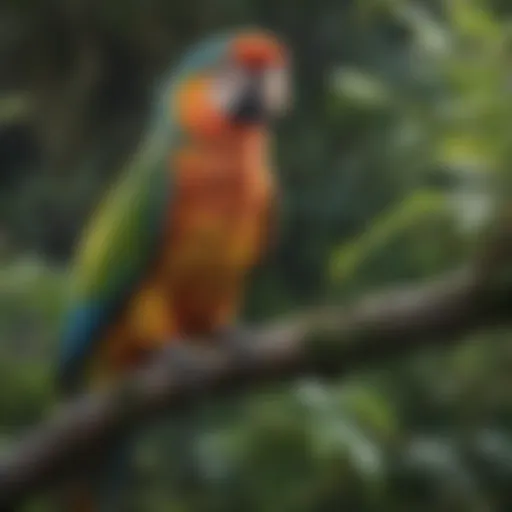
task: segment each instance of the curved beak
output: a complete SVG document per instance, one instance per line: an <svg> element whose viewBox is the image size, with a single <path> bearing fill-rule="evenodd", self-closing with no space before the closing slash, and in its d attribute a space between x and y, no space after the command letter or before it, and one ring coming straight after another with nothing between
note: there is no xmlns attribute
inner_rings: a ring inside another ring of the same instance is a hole
<svg viewBox="0 0 512 512"><path fill-rule="evenodd" d="M267 121L279 116L285 111L288 106L290 97L289 91L288 78L286 71L282 69L269 69L257 72L252 72L232 109L232 117L235 122L245 124L255 123Z"/></svg>
<svg viewBox="0 0 512 512"><path fill-rule="evenodd" d="M240 94L232 109L232 118L236 123L247 124L260 122L265 120L267 112L266 111L263 90L263 78L261 74L252 74Z"/></svg>

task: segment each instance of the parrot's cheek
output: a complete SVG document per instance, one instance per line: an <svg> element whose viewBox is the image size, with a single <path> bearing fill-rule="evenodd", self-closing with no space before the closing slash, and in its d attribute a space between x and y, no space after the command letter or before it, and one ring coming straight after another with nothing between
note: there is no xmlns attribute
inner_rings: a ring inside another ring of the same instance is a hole
<svg viewBox="0 0 512 512"><path fill-rule="evenodd" d="M178 91L174 99L175 105L180 123L186 131L201 136L211 136L220 133L228 128L229 123L227 118L219 109L215 107L210 99L209 90L209 83L204 80L197 80L184 83Z"/></svg>

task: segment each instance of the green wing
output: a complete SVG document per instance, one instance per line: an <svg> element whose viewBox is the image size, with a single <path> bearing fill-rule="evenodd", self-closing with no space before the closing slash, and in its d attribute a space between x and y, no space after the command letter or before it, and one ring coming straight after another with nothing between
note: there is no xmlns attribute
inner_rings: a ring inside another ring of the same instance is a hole
<svg viewBox="0 0 512 512"><path fill-rule="evenodd" d="M78 251L74 271L69 308L66 316L58 368L59 384L65 388L73 388L81 379L86 362L105 328L109 326L128 299L158 252L168 206L172 195L172 185L171 172L165 158L170 149L162 137L147 145L117 186L108 194L91 224Z"/></svg>

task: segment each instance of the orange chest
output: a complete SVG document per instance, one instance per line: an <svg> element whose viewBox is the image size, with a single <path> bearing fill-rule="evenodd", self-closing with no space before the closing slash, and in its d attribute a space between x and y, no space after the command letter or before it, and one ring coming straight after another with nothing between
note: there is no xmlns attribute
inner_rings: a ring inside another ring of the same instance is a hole
<svg viewBox="0 0 512 512"><path fill-rule="evenodd" d="M204 144L183 149L176 162L177 176L170 216L167 260L179 268L186 266L194 267L197 272L199 266L212 265L233 268L248 267L258 255L264 230L273 189L270 171L266 162L266 152L259 138L247 137L241 140L217 141L211 144Z"/></svg>

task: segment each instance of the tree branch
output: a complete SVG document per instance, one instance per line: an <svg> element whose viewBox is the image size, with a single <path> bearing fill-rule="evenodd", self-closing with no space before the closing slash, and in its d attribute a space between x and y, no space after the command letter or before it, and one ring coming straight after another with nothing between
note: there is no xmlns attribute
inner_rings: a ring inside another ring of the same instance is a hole
<svg viewBox="0 0 512 512"><path fill-rule="evenodd" d="M288 378L308 372L340 375L359 364L417 349L424 345L442 344L454 340L470 330L494 326L512 325L512 223L505 223L506 229L496 229L481 258L466 268L434 281L372 295L350 307L332 307L318 309L255 331L239 342L247 343L247 350L231 351L219 346L193 345L182 350L179 366L175 363L176 353L163 354L158 360L110 391L86 396L65 407L23 439L0 463L0 509L5 510L20 503L32 493L56 482L79 465L82 458L120 431L144 423L171 409L177 413L179 408L195 401L205 394L224 394L276 379Z"/></svg>

